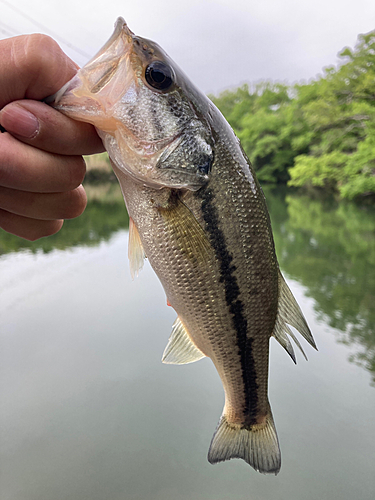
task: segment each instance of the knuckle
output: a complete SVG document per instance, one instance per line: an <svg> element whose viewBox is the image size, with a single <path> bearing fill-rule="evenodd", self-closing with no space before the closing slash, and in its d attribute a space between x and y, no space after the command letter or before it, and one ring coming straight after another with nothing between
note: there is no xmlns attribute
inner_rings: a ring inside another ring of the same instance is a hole
<svg viewBox="0 0 375 500"><path fill-rule="evenodd" d="M0 135L0 186L7 186L13 182L16 182L18 177L19 173L15 167L16 162L15 158L19 153L18 148L18 144L15 139L7 132Z"/></svg>
<svg viewBox="0 0 375 500"><path fill-rule="evenodd" d="M84 211L86 207L87 203L87 199L86 194L84 188L81 186L69 192L68 195L66 207L64 213L64 219L72 219L77 217L81 215Z"/></svg>
<svg viewBox="0 0 375 500"><path fill-rule="evenodd" d="M38 93L40 88L43 88L44 97L57 91L68 78L74 74L72 61L66 55L59 46L50 36L42 34L32 34L14 38L12 53L13 64L19 69L24 81L28 82L26 93L26 98L41 98Z"/></svg>
<svg viewBox="0 0 375 500"><path fill-rule="evenodd" d="M25 229L24 234L20 236L27 240L32 242L37 240L41 238L50 236L58 232L61 228L63 224L63 220L56 220L52 221L39 221L38 226L31 227Z"/></svg>
<svg viewBox="0 0 375 500"><path fill-rule="evenodd" d="M27 217L20 216L2 209L0 207L0 228L9 233L30 241L35 241L43 237L49 236L59 231L63 224L63 220L39 220Z"/></svg>
<svg viewBox="0 0 375 500"><path fill-rule="evenodd" d="M86 173L86 164L81 156L74 156L71 161L70 169L69 188L74 189L78 187L82 183Z"/></svg>
<svg viewBox="0 0 375 500"><path fill-rule="evenodd" d="M48 35L44 34L37 33L33 34L27 35L28 39L28 46L34 50L40 51L42 53L47 52L58 49L60 48L53 38Z"/></svg>
<svg viewBox="0 0 375 500"><path fill-rule="evenodd" d="M41 67L53 60L55 53L61 50L56 42L52 38L47 35L41 34L30 34L23 37L16 38L13 53L14 59L18 67L25 68L26 71L36 75L40 72Z"/></svg>
<svg viewBox="0 0 375 500"><path fill-rule="evenodd" d="M39 239L43 237L50 236L48 235L54 234L49 232L49 231L32 230L27 232L23 235L21 235L19 236L31 242L37 241Z"/></svg>
<svg viewBox="0 0 375 500"><path fill-rule="evenodd" d="M41 74L45 72L45 68L50 68L52 72L56 65L56 61L59 57L59 53L60 49L57 43L49 36L41 34L31 35L25 46L25 65L32 76L30 79L31 85L35 85L38 81Z"/></svg>

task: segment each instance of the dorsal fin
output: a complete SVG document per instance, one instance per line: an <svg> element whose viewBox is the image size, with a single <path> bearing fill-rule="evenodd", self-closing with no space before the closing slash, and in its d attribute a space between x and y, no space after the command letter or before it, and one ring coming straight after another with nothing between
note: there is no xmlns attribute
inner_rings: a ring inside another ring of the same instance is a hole
<svg viewBox="0 0 375 500"><path fill-rule="evenodd" d="M133 280L137 276L143 267L145 257L146 257L141 240L139 234L138 230L132 218L130 216L129 221L129 236L128 255L131 275Z"/></svg>
<svg viewBox="0 0 375 500"><path fill-rule="evenodd" d="M273 335L286 350L296 364L296 359L292 345L288 337L288 335L292 338L306 359L307 358L299 342L289 327L288 324L297 329L302 336L309 342L311 346L317 349L316 345L305 319L293 295L285 281L280 271L279 272L279 292L278 311L275 325Z"/></svg>
<svg viewBox="0 0 375 500"><path fill-rule="evenodd" d="M177 317L172 327L172 331L169 340L162 357L162 362L168 364L188 364L199 360L206 356L193 344L193 343L188 334L179 317Z"/></svg>

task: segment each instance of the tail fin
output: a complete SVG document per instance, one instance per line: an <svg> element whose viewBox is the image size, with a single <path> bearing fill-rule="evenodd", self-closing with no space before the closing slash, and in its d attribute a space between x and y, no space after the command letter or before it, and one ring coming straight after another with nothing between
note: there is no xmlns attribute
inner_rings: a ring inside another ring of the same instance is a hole
<svg viewBox="0 0 375 500"><path fill-rule="evenodd" d="M281 455L275 426L273 420L271 411L270 409L264 425L242 426L238 424L232 424L228 422L224 413L222 416L212 439L208 455L208 459L211 464L236 458L240 458L244 460L252 467L256 470L262 473L274 473L275 475L279 472L281 465Z"/></svg>

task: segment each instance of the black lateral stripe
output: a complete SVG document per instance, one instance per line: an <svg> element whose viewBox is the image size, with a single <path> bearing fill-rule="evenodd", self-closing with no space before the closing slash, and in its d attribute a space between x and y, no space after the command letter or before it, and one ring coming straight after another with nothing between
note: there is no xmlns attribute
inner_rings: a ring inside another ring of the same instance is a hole
<svg viewBox="0 0 375 500"><path fill-rule="evenodd" d="M221 273L220 280L224 285L226 302L232 316L232 323L236 332L240 358L245 394L245 412L249 419L249 425L256 423L258 400L258 385L256 381L256 377L253 353L252 348L252 338L247 338L247 321L244 315L244 305L239 298L240 291L235 273L236 267L232 264L233 258L228 250L224 234L219 225L219 219L217 210L213 202L214 198L213 191L209 188L203 188L196 193L202 200L202 211L208 233L209 233L210 241L220 265L220 269Z"/></svg>

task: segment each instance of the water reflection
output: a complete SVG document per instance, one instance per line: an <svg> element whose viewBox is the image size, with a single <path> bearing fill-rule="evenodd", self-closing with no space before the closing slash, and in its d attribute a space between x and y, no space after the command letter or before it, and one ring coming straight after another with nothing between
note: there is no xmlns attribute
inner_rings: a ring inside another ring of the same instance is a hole
<svg viewBox="0 0 375 500"><path fill-rule="evenodd" d="M312 199L306 196L292 195L281 189L274 190L268 189L266 195L271 216L276 248L281 268L290 277L307 287L307 295L314 298L317 315L340 333L339 342L355 345L355 351L350 360L370 371L375 385L375 210L368 208L362 208L350 203L336 203L332 200ZM117 184L86 186L89 201L86 211L77 219L66 221L61 231L53 236L33 242L28 242L2 231L0 235L0 254L23 250L49 252L55 249L65 249L79 245L94 246L109 239L115 232L128 227L128 218L120 190Z"/></svg>
<svg viewBox="0 0 375 500"><path fill-rule="evenodd" d="M373 389L368 385L368 373L347 361L348 352L366 353L365 363L373 358L373 321L371 308L373 259L372 214L353 207L340 218L340 207L276 192L268 196L281 266L293 280L289 281L315 335L320 351L308 350L308 364L300 356L296 367L276 341L271 341L269 394L283 452L283 467L277 478L259 475L238 459L212 467L206 460L208 446L223 405L223 390L216 371L208 359L186 366L163 365L160 360L176 314L166 304L165 293L147 263L139 279L131 281L127 260L127 218L120 192L111 186L89 189L90 203L83 217L66 223L59 235L30 244L0 231L0 246L7 255L0 256L0 400L0 459L1 465L0 494L1 500L82 500L174 500L281 499L373 500L375 487L373 465L375 442ZM324 320L342 330L342 337L354 345L349 348L336 342ZM356 279L352 296L347 297L352 279ZM324 321L316 323L313 305ZM353 230L346 225L352 215Z"/></svg>
<svg viewBox="0 0 375 500"><path fill-rule="evenodd" d="M88 197L88 204L84 213L79 217L75 219L65 221L63 227L58 233L47 238L43 238L34 242L30 242L0 230L0 255L11 252L16 252L22 250L28 250L34 253L40 251L47 253L55 249L65 249L77 246L94 246L98 244L102 241L107 241L116 232L121 229L128 228L129 221L120 189L117 183L98 186L85 186Z"/></svg>
<svg viewBox="0 0 375 500"><path fill-rule="evenodd" d="M375 385L375 210L368 208L361 208L353 204L345 203L336 204L333 200L320 200L298 195L285 195L285 192L267 194L280 266L288 276L302 283L307 289L307 295L313 298L318 316L330 325L341 332L339 339L342 343L355 345L356 352L352 355L350 360L370 371Z"/></svg>

